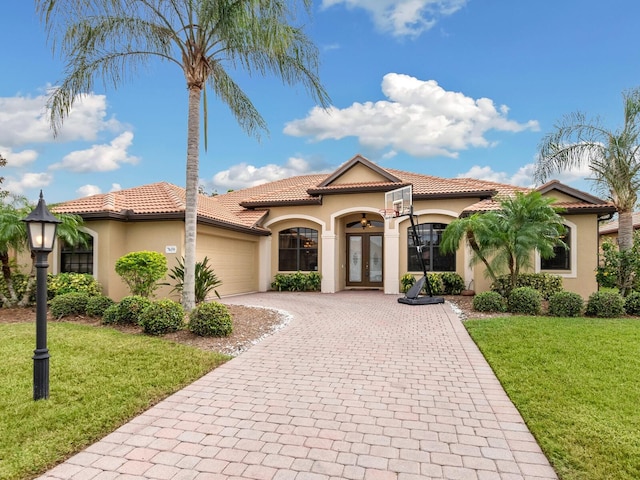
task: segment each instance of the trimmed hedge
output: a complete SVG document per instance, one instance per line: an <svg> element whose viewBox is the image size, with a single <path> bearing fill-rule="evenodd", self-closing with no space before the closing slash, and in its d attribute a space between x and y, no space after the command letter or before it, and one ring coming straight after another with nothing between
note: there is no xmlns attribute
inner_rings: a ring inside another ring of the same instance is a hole
<svg viewBox="0 0 640 480"><path fill-rule="evenodd" d="M619 293L599 291L591 295L588 300L585 315L605 318L613 318L621 316L625 313L625 300Z"/></svg>
<svg viewBox="0 0 640 480"><path fill-rule="evenodd" d="M512 290L507 299L507 307L509 312L514 313L518 313L528 315L540 315L542 308L542 296L540 292L534 288L530 287L519 287Z"/></svg>
<svg viewBox="0 0 640 480"><path fill-rule="evenodd" d="M62 273L55 275L48 275L47 289L49 299L68 293L75 292L85 293L90 296L94 296L101 295L102 291L101 285L97 282L93 276L89 274L73 273Z"/></svg>
<svg viewBox="0 0 640 480"><path fill-rule="evenodd" d="M123 324L138 325L139 323L140 316L144 310L146 308L151 304L151 300L145 297L137 295L132 295L123 298L117 305L116 321L113 323Z"/></svg>
<svg viewBox="0 0 640 480"><path fill-rule="evenodd" d="M625 306L624 304L625 312L629 315L640 316L640 292L633 292L627 296L625 300Z"/></svg>
<svg viewBox="0 0 640 480"><path fill-rule="evenodd" d="M273 290L284 291L319 291L321 287L321 275L317 272L310 272L306 273L300 272L288 274L279 273L275 275L271 287Z"/></svg>
<svg viewBox="0 0 640 480"><path fill-rule="evenodd" d="M218 337L227 336L231 334L233 330L232 317L227 307L223 304L215 302L203 303L195 307L190 313L188 327L191 332L199 336L211 336Z"/></svg>
<svg viewBox="0 0 640 480"><path fill-rule="evenodd" d="M527 273L518 275L516 282L515 288L526 287L530 287L540 292L543 298L547 301L554 294L563 290L562 278L557 275L553 275L546 273L536 273L534 274ZM497 281L492 284L491 290L495 291L508 298L510 291L510 279L508 275L499 276Z"/></svg>
<svg viewBox="0 0 640 480"><path fill-rule="evenodd" d="M115 303L111 298L101 295L89 297L86 307L86 314L93 317L102 317L106 309L111 306Z"/></svg>
<svg viewBox="0 0 640 480"><path fill-rule="evenodd" d="M584 307L584 301L580 295L573 292L563 291L554 294L549 298L548 313L549 315L559 317L576 317L581 315Z"/></svg>
<svg viewBox="0 0 640 480"><path fill-rule="evenodd" d="M51 315L56 319L60 319L64 317L75 315L82 315L86 314L86 309L88 301L90 297L87 293L72 292L54 297L50 302L49 307Z"/></svg>
<svg viewBox="0 0 640 480"><path fill-rule="evenodd" d="M143 310L139 317L139 323L145 333L152 335L162 335L171 332L179 331L184 325L184 319L185 313L181 304L169 299L162 299L153 302Z"/></svg>
<svg viewBox="0 0 640 480"><path fill-rule="evenodd" d="M482 292L474 296L472 304L474 310L481 312L502 312L506 311L506 303L504 298L499 293L492 291L488 291Z"/></svg>

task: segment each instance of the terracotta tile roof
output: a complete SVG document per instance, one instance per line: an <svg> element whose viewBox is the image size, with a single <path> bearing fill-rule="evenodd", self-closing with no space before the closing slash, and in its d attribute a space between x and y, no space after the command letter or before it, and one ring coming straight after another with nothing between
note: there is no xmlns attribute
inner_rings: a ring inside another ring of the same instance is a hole
<svg viewBox="0 0 640 480"><path fill-rule="evenodd" d="M108 193L100 194L69 201L59 204L52 208L55 212L77 214L86 218L143 219L184 218L185 204L185 189L166 182L160 182ZM236 203L221 201L218 196L214 197L199 195L198 210L199 221L206 222L243 230L252 229L260 233L269 233L258 225L261 218L265 215L267 211L246 211Z"/></svg>

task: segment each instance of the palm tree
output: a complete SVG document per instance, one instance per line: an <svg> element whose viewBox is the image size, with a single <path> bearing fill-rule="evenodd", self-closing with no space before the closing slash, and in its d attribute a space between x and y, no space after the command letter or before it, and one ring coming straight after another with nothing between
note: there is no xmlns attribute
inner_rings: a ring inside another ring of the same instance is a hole
<svg viewBox="0 0 640 480"><path fill-rule="evenodd" d="M0 202L0 263L2 271L2 279L6 288L6 294L0 291L0 300L4 306L17 306L22 307L27 305L36 280L35 257L31 255L32 264L24 286L24 290L16 288L15 279L15 266L11 264L10 252L23 252L28 249L28 241L27 228L23 219L33 210L34 205L30 204L26 198L21 196L12 196L9 201ZM69 214L54 214L61 222L58 226L56 232L57 238L70 245L87 246L87 236L82 230L83 221L80 216Z"/></svg>
<svg viewBox="0 0 640 480"><path fill-rule="evenodd" d="M485 271L494 283L498 279L487 258L491 255L489 240L490 235L488 217L484 214L476 213L469 216L456 219L449 224L443 233L440 245L440 249L442 253L455 253L458 249L463 238L467 241L473 252L471 263L474 264L481 260L485 267Z"/></svg>
<svg viewBox="0 0 640 480"><path fill-rule="evenodd" d="M474 252L473 262L482 261L485 265L487 274L495 282L500 272L508 271L510 288L514 287L521 271L531 267L533 253L536 249L542 258L551 258L554 254L554 246L564 245L561 239L565 229L558 209L551 206L553 199L543 197L539 192L534 191L526 194L519 192L514 196L501 199L499 210L476 214L455 220L449 224L443 233L441 248L449 252L456 251L462 239L466 239Z"/></svg>
<svg viewBox="0 0 640 480"><path fill-rule="evenodd" d="M544 137L539 146L539 156L535 176L537 181L543 182L553 173L581 166L587 166L593 174L593 179L601 195L610 200L617 209L619 219L618 242L621 253L628 250L633 246L633 231L632 214L637 202L637 194L640 184L639 136L640 132L640 89L637 88L623 93L624 109L624 122L622 128L614 131L604 127L598 118L591 120L581 113L574 113L564 117L562 121L555 125L555 130Z"/></svg>
<svg viewBox="0 0 640 480"><path fill-rule="evenodd" d="M157 58L178 65L184 74L188 91L185 228L185 276L182 302L187 311L195 306L195 263L200 127L200 103L204 100L205 149L207 120L206 85L210 87L218 98L228 106L242 128L250 135L259 136L259 132L266 130L266 123L249 99L231 77L228 69L242 68L250 74L273 74L289 85L301 83L324 108L329 105L329 99L317 76L318 50L300 28L289 24L297 18L291 1L282 0L36 0L36 6L50 34L58 38L53 44L67 60L66 76L50 99L52 127L57 132L79 94L91 91L96 76L115 88L130 75ZM313 0L303 0L305 11L310 12Z"/></svg>

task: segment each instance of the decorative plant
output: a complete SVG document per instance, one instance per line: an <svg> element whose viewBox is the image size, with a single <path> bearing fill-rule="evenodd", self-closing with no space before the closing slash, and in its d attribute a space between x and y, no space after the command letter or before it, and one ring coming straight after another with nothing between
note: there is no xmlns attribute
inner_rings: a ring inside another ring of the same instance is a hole
<svg viewBox="0 0 640 480"><path fill-rule="evenodd" d="M212 290L219 299L221 297L215 288L222 285L222 281L218 279L213 269L208 263L209 259L205 256L202 261L196 262L195 269L195 300L197 305L205 300ZM180 258L176 266L172 268L168 276L176 282L172 291L178 291L182 296L184 281L184 258Z"/></svg>
<svg viewBox="0 0 640 480"><path fill-rule="evenodd" d="M127 254L117 260L115 267L116 272L128 286L132 295L137 295L149 298L158 286L158 281L166 275L167 271L167 262L165 256L157 252L149 251L140 251Z"/></svg>

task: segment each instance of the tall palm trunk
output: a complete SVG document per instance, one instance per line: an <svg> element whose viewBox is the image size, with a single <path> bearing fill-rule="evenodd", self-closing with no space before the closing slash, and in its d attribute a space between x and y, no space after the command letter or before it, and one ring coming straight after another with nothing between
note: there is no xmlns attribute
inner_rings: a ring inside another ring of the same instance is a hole
<svg viewBox="0 0 640 480"><path fill-rule="evenodd" d="M632 248L633 244L633 224L632 211L624 209L625 210L620 209L618 213L619 216L618 221L618 245L620 251L626 251Z"/></svg>
<svg viewBox="0 0 640 480"><path fill-rule="evenodd" d="M183 306L188 313L195 307L195 275L196 253L197 217L199 157L200 125L200 104L202 87L192 84L189 88L188 113L187 160L186 172L185 239L185 255L182 300Z"/></svg>
<svg viewBox="0 0 640 480"><path fill-rule="evenodd" d="M477 256L484 264L487 272L493 282L497 282L497 278L490 264L486 258L482 253L480 247L475 238L475 236L472 230L467 230L467 240L470 246Z"/></svg>

